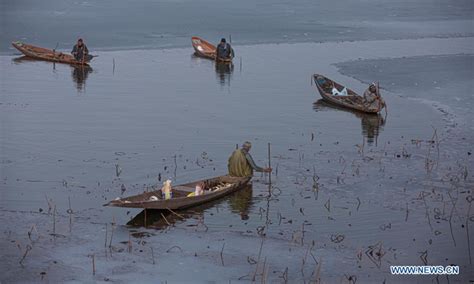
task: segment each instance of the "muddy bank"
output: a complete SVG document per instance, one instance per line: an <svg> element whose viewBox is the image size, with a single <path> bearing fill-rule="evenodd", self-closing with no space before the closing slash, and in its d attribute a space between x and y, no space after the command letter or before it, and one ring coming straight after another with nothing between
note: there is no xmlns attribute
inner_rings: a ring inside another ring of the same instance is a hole
<svg viewBox="0 0 474 284"><path fill-rule="evenodd" d="M43 271L51 281L106 281L124 282L139 277L145 281L249 281L257 270L256 279L306 281L319 277L329 282L349 281L356 278L362 282L404 281L418 282L419 278L402 278L389 275L389 266L395 264L460 265L462 275L448 278L450 283L472 280L469 270L472 250L468 239L472 216L472 131L452 122L452 116L462 119L464 114L408 98L402 90L385 88L394 74L385 72L375 78L381 81L389 107L388 117L371 117L322 105L309 77L314 73L321 73L359 92L364 91L366 78L359 75L367 69L365 60L389 59L396 63L403 56L435 56L468 53L472 50L472 38L249 46L239 48L234 68L224 70L207 61L192 57L190 49L103 52L86 75L68 66L18 60L10 56L1 56L2 78L1 118L2 124L1 148L2 196L0 203L2 224L1 246L7 257L2 258L1 266L7 268L2 280L9 282L41 281ZM172 179L175 184L225 173L228 154L243 140L252 140L254 157L260 165L266 164L266 144L271 141L274 172L270 192L264 176L256 175L251 191L243 196L232 196L208 207L185 213L188 217L160 230L124 226L141 211L101 207L103 203L118 196L138 193L158 183L159 177ZM452 72L454 81L469 72L467 65L438 65ZM337 64L348 61L351 71L341 70L354 78L339 73ZM464 79L451 84L459 93L466 88ZM427 101L425 87L415 87L412 91ZM20 265L27 244L32 249ZM430 78L439 77L435 68L431 68ZM96 275L92 270L92 254L96 262ZM58 211L54 222L52 213L55 205ZM258 252L263 239L264 245L258 261ZM447 283L447 277L437 277L441 283ZM73 214L68 215L70 197ZM427 281L436 281L436 277L426 277ZM151 247L156 257L154 266Z"/></svg>
<svg viewBox="0 0 474 284"><path fill-rule="evenodd" d="M474 101L473 84L472 78L474 73L474 56L470 54L453 55L408 57L393 59L387 59L367 60L342 63L336 64L341 73L358 79L367 84L375 80L379 80L386 90L400 94L405 97L415 99L429 104L438 103L440 111L446 114L456 115L458 123L462 123L462 127L469 127L472 133L473 127L470 123L474 117L470 110L473 106ZM448 109L443 109L443 105L447 107Z"/></svg>

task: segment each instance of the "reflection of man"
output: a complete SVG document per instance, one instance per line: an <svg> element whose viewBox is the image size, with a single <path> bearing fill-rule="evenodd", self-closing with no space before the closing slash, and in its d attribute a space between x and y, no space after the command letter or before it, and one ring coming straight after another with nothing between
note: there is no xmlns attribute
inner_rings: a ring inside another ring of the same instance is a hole
<svg viewBox="0 0 474 284"><path fill-rule="evenodd" d="M367 138L367 142L369 145L373 143L377 138L379 134L380 127L384 125L384 121L382 117L379 115L374 115L370 114L368 115L364 114L361 118L362 134Z"/></svg>
<svg viewBox="0 0 474 284"><path fill-rule="evenodd" d="M238 191L232 195L229 199L229 204L232 211L240 214L242 220L248 220L249 218L248 214L249 214L252 198L252 188L250 184L249 186L243 189Z"/></svg>
<svg viewBox="0 0 474 284"><path fill-rule="evenodd" d="M216 73L218 78L221 85L224 85L226 82L227 80L230 84L230 81L234 66L231 62L230 64L227 63L222 63L216 62L215 67Z"/></svg>
<svg viewBox="0 0 474 284"><path fill-rule="evenodd" d="M72 76L75 83L76 81L76 86L78 90L82 90L88 77L89 73L93 72L92 71L92 69L90 66L84 65L86 66L75 66L73 67Z"/></svg>
<svg viewBox="0 0 474 284"><path fill-rule="evenodd" d="M251 155L250 156L251 143L247 141L242 145L242 148L234 151L228 160L228 173L230 176L241 177L252 177L254 170L258 172L270 172L273 170L270 168L262 168L256 165Z"/></svg>

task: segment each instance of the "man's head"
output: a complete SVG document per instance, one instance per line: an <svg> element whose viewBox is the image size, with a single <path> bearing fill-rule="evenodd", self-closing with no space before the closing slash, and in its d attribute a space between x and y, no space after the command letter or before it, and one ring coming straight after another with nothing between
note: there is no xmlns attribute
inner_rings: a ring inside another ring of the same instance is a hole
<svg viewBox="0 0 474 284"><path fill-rule="evenodd" d="M252 142L246 141L242 144L242 149L246 151L247 152L249 152L252 146L251 143Z"/></svg>
<svg viewBox="0 0 474 284"><path fill-rule="evenodd" d="M226 43L226 39L224 38L222 38L221 41L221 43Z"/></svg>
<svg viewBox="0 0 474 284"><path fill-rule="evenodd" d="M376 85L373 83L372 83L369 88L370 91L374 93L376 92Z"/></svg>
<svg viewBox="0 0 474 284"><path fill-rule="evenodd" d="M78 45L81 46L82 46L83 42L83 39L81 38L79 38L77 42Z"/></svg>

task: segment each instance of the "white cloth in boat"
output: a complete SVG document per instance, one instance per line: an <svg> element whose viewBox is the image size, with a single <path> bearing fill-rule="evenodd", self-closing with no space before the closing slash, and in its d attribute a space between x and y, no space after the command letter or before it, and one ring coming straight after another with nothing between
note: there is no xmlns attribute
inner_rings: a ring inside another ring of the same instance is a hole
<svg viewBox="0 0 474 284"><path fill-rule="evenodd" d="M332 94L335 96L348 96L348 93L346 88L344 87L340 92L337 88L333 87L332 90Z"/></svg>

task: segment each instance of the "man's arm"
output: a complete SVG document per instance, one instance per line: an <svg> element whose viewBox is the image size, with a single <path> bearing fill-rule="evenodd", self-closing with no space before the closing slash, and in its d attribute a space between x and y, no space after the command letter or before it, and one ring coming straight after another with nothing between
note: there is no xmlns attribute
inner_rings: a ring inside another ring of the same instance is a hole
<svg viewBox="0 0 474 284"><path fill-rule="evenodd" d="M248 161L250 165L253 169L254 170L258 172L263 172L264 170L264 169L258 166L257 166L252 157L249 153L247 153L245 154L247 161Z"/></svg>
<svg viewBox="0 0 474 284"><path fill-rule="evenodd" d="M77 47L75 44L71 52L71 54L75 55L77 51Z"/></svg>
<svg viewBox="0 0 474 284"><path fill-rule="evenodd" d="M86 45L84 45L84 54L87 55L88 55L89 51Z"/></svg>

